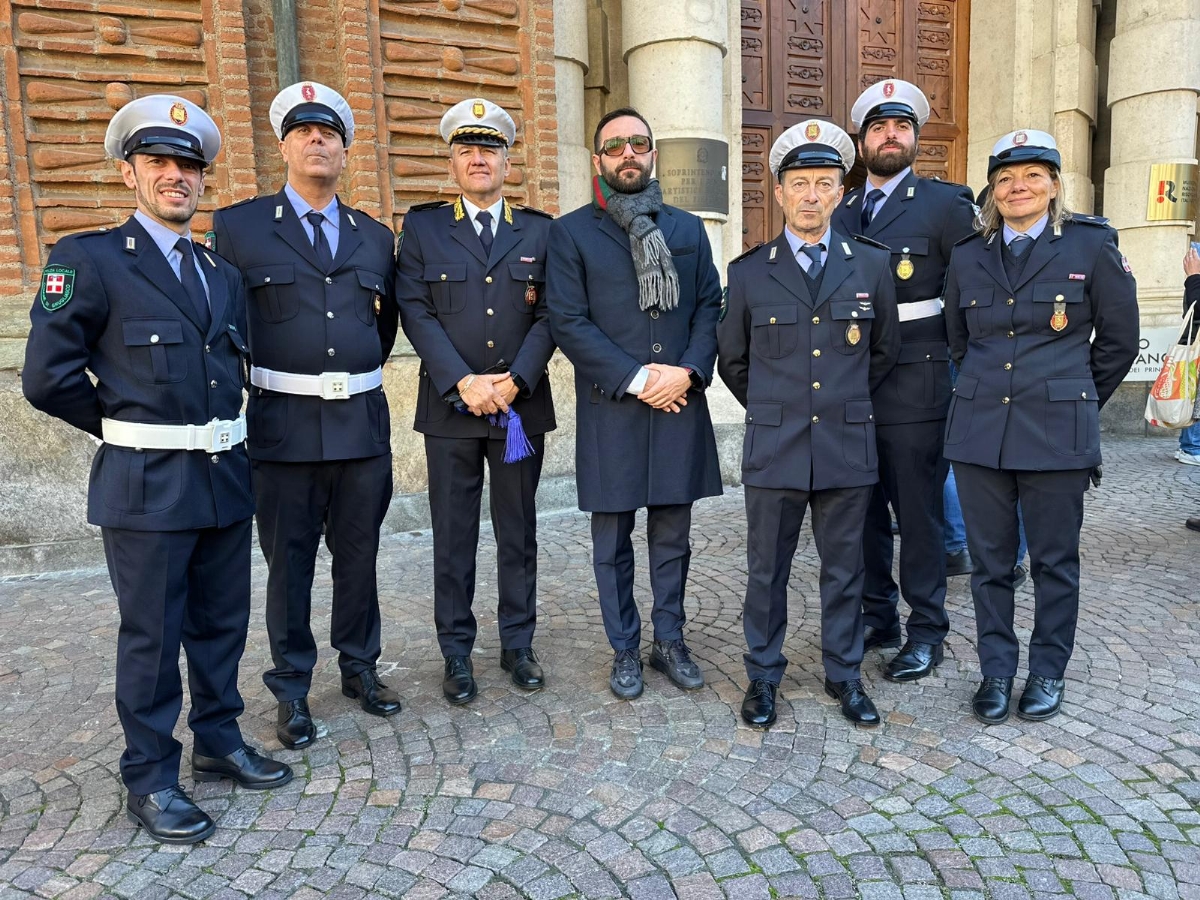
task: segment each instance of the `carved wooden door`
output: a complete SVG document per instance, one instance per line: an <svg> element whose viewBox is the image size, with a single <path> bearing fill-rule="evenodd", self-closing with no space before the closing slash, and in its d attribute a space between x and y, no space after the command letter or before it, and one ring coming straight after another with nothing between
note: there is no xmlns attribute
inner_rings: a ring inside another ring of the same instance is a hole
<svg viewBox="0 0 1200 900"><path fill-rule="evenodd" d="M853 133L848 111L862 89L887 77L899 77L919 85L929 98L933 113L920 135L920 152L915 167L919 173L962 182L966 173L967 68L969 0L741 0L743 128L743 246L747 249L776 236L783 226L782 215L773 197L774 181L767 164L771 143L789 126L810 117L830 119ZM859 163L848 184L861 183L864 174Z"/></svg>

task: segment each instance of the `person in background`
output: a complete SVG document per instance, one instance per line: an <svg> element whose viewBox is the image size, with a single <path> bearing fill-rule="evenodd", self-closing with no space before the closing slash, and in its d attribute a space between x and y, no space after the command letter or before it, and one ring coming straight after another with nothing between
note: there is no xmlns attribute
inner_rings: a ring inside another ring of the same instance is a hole
<svg viewBox="0 0 1200 900"><path fill-rule="evenodd" d="M1200 318L1200 254L1197 250L1197 244L1192 243L1185 257L1183 263L1185 274L1185 292L1183 304L1184 315L1190 307L1195 310L1192 334L1188 336L1194 341L1200 326L1196 320ZM1181 463L1200 466L1200 421L1189 427L1181 430L1176 458ZM1200 532L1200 514L1186 519L1185 526L1190 530Z"/></svg>

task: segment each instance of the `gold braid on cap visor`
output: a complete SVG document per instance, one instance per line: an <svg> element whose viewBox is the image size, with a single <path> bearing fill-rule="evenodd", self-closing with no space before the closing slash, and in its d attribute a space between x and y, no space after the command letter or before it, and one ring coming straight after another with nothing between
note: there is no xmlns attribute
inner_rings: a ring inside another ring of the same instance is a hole
<svg viewBox="0 0 1200 900"><path fill-rule="evenodd" d="M507 148L508 144L507 138L503 133L496 129L488 127L478 126L464 126L456 129L450 135L450 142L460 135L469 134L493 136L499 138Z"/></svg>

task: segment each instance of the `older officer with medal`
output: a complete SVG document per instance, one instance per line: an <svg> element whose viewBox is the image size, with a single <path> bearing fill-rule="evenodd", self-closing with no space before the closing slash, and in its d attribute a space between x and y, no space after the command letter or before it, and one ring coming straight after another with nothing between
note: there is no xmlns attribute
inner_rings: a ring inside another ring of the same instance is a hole
<svg viewBox="0 0 1200 900"><path fill-rule="evenodd" d="M748 687L740 713L748 724L765 728L776 720L776 694L788 661L782 652L787 623L787 585L805 511L811 506L813 531L820 560L821 631L826 693L839 700L842 714L857 725L876 726L881 719L859 678L863 653L862 562L863 525L870 496L878 479L874 408L871 397L895 363L900 345L893 282L886 248L866 238L841 233L829 225L856 155L847 133L831 123L811 120L792 126L774 143L768 160L778 180L774 193L787 221L782 235L733 261L729 266L727 303L718 328L718 370L747 413L742 467L747 515L748 580L744 611Z"/></svg>
<svg viewBox="0 0 1200 900"><path fill-rule="evenodd" d="M104 145L136 199L137 212L118 228L64 237L53 248L33 310L21 386L32 405L102 440L94 458L88 498L88 522L100 526L120 617L116 666L116 706L126 742L119 769L128 791L127 816L159 843L190 844L211 836L216 825L178 785L182 745L172 736L183 702L178 650L185 649L192 706L187 720L194 737L191 765L195 780L229 778L252 790L281 786L292 779L290 767L262 756L244 744L237 721L244 708L236 683L249 620L252 495L243 416L245 296L238 270L190 239L189 225L203 191L205 172L222 145L216 125L203 109L180 97L153 94L131 101L111 118Z"/></svg>
<svg viewBox="0 0 1200 900"><path fill-rule="evenodd" d="M307 701L318 653L310 621L315 560L323 525L332 558L333 589L329 643L337 650L342 693L374 716L398 714L401 700L375 673L382 646L376 568L380 529L393 492L390 422L381 369L395 339L398 317L393 298L393 232L363 212L346 206L335 193L355 131L350 107L341 95L321 83L303 82L282 89L271 104L270 118L288 174L283 189L218 211L213 219L218 250L242 270L251 294L249 304L252 389L248 408L260 544L268 565L266 621L274 665L262 677L278 701L276 734L284 746L297 749L313 743L317 734Z"/></svg>
<svg viewBox="0 0 1200 900"><path fill-rule="evenodd" d="M943 658L942 644L950 627L945 609L946 575L942 489L948 466L941 451L950 391L948 353L941 295L953 244L972 233L974 210L970 188L917 176L911 168L918 151L918 131L930 117L930 103L915 84L890 78L869 87L854 103L851 113L868 179L863 187L849 192L834 216L834 226L845 232L861 234L890 247L901 340L899 361L873 396L880 465L880 483L873 493L864 536L865 585L863 601L865 648L899 645L901 632L897 608L900 592L910 607L904 646L885 668L884 676L893 681L912 681L928 675ZM892 578L893 538L887 505L890 500L900 526L900 591Z"/></svg>
<svg viewBox="0 0 1200 900"><path fill-rule="evenodd" d="M403 327L421 361L414 428L425 436L434 554L434 619L444 662L443 693L449 704L468 704L478 694L471 657L477 632L473 604L484 469L490 472L490 511L497 548L500 663L518 688L534 692L545 685L544 673L532 645L536 623L537 552L535 499L542 465L545 434L556 427L547 365L554 350L543 291L549 216L538 210L512 206L501 194L510 168L509 150L516 136L515 122L503 108L483 98L471 98L455 104L443 115L439 131L449 146L449 171L462 193L453 203L433 202L415 206L406 214L398 259L398 296Z"/></svg>
<svg viewBox="0 0 1200 900"><path fill-rule="evenodd" d="M952 356L961 368L948 415L945 454L954 464L975 570L971 578L982 680L971 705L976 718L989 725L1006 721L1021 647L1014 629L1013 563L1018 543L1017 502L1023 510L1035 597L1034 626L1028 649L1028 677L1016 711L1022 719L1041 720L1057 715L1064 697L1066 668L1073 650L1079 598L1079 541L1089 477L1098 485L1101 459L1099 412L1131 366L1138 352L1139 322L1134 277L1117 247L1116 233L1104 219L1069 212L1060 178L1060 156L1051 134L1024 129L1007 135L994 146L988 168L988 195L980 214L980 231L954 248L945 291L945 315Z"/></svg>

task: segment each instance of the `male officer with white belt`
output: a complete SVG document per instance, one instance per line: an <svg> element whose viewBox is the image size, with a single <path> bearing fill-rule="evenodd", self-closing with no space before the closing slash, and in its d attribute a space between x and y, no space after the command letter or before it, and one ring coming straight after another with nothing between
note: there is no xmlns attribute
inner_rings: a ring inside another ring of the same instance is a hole
<svg viewBox="0 0 1200 900"><path fill-rule="evenodd" d="M940 296L953 244L973 233L974 210L970 188L918 176L911 170L918 151L918 131L930 117L930 103L916 84L891 78L870 86L856 101L850 112L869 179L863 187L848 193L834 216L834 226L845 233L860 234L889 247L902 344L898 361L873 396L881 476L868 510L863 546L866 575L863 594L864 648L900 645L901 628L897 608L900 592L910 607L905 644L884 670L885 679L902 682L926 677L943 658L943 643L949 628L945 609L946 575L942 489L949 468L941 453L950 394L949 357ZM887 506L889 499L896 512L901 534L899 592L891 577L894 540Z"/></svg>
<svg viewBox="0 0 1200 900"><path fill-rule="evenodd" d="M87 521L100 527L120 615L116 667L116 704L126 743L120 762L129 818L162 843L191 844L211 836L216 823L190 800L178 783L181 745L171 736L182 706L179 648L187 654L192 705L187 722L194 735L192 767L195 780L230 778L250 790L281 786L292 779L291 769L245 746L236 721L244 708L236 683L249 620L252 495L243 416L245 296L238 270L190 240L189 225L203 190L205 169L219 152L221 138L212 119L199 107L175 95L147 95L126 105L109 121L104 148L118 163L125 185L135 191L137 212L118 228L64 237L53 248L34 304L21 385L33 406L103 440L92 463Z"/></svg>
<svg viewBox="0 0 1200 900"><path fill-rule="evenodd" d="M400 697L377 678L375 667L382 648L376 570L380 528L392 495L389 413L380 368L392 349L398 318L393 292L393 233L368 215L343 204L335 194L355 129L349 105L335 90L312 81L284 88L271 103L270 116L287 169L287 182L277 194L261 196L218 211L214 219L216 249L241 270L248 284L252 390L249 403L249 434L260 541L268 566L266 621L274 664L263 679L278 701L277 736L289 749L310 745L317 734L307 702L317 651L310 624L311 590L322 525L333 557L331 644L338 650L342 692L373 715L388 716L401 711Z"/></svg>

